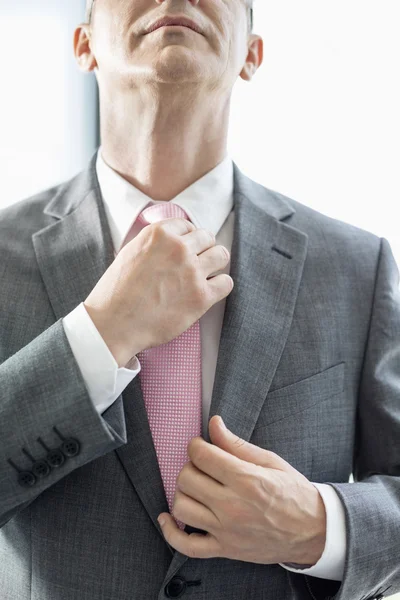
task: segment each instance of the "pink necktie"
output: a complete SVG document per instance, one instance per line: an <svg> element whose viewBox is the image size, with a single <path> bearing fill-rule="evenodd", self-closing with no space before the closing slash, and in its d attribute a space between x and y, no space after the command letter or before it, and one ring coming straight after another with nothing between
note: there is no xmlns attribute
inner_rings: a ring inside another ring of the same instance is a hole
<svg viewBox="0 0 400 600"><path fill-rule="evenodd" d="M138 352L138 358L142 368L139 375L150 427L170 513L172 512L177 477L185 463L190 460L186 450L191 438L201 435L202 413L201 346L199 319L188 329L176 338L165 344ZM170 202L154 205L143 210L138 217L139 223L145 225L173 217L190 219L182 208ZM175 518L178 528L184 529L185 524Z"/></svg>

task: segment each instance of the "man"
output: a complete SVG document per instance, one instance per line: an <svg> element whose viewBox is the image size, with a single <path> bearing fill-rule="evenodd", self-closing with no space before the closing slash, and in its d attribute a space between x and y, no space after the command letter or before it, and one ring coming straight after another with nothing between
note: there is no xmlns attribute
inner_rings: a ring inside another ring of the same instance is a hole
<svg viewBox="0 0 400 600"><path fill-rule="evenodd" d="M398 270L387 240L321 214L247 178L226 153L231 91L238 76L249 82L263 60L263 39L251 32L251 5L241 0L98 0L88 4L87 22L75 29L74 52L82 72L95 71L100 93L102 144L86 169L71 180L16 204L0 212L0 359L1 405L0 584L6 600L132 600L194 597L217 600L305 599L368 600L400 591L399 538L400 502L399 444L400 368L400 307Z"/></svg>

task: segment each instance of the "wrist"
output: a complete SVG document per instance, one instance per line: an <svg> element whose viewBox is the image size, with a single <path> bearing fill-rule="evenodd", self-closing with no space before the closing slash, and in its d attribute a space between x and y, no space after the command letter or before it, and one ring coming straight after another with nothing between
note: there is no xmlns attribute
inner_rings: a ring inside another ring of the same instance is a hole
<svg viewBox="0 0 400 600"><path fill-rule="evenodd" d="M141 350L124 347L119 344L112 345L113 343L105 341L117 364L119 368L131 368L130 364Z"/></svg>
<svg viewBox="0 0 400 600"><path fill-rule="evenodd" d="M325 505L321 495L315 485L311 491L312 505L311 516L309 522L304 527L305 539L296 552L296 556L290 564L296 568L308 568L315 565L321 558L325 549L326 542L327 520Z"/></svg>
<svg viewBox="0 0 400 600"><path fill-rule="evenodd" d="M84 306L89 316L97 330L117 364L118 368L125 367L134 357L140 350L130 347L126 344L122 344L120 339L115 339L116 333L115 327L109 328L109 320L101 313L84 302ZM117 335L118 338L122 337Z"/></svg>

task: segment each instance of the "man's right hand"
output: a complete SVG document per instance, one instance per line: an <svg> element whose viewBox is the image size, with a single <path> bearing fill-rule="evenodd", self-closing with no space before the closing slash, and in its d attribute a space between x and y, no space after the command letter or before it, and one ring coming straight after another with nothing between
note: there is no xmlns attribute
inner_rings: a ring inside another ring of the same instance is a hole
<svg viewBox="0 0 400 600"><path fill-rule="evenodd" d="M215 246L215 235L204 229L197 229L190 221L180 218L170 218L145 226L134 239L123 247L84 302L85 308L114 357L119 367L125 366L134 355L143 350L164 344L179 336L190 327L217 302L227 297L233 289L233 279L227 274L222 274L206 279L212 274L224 269L230 260L230 254L224 246Z"/></svg>

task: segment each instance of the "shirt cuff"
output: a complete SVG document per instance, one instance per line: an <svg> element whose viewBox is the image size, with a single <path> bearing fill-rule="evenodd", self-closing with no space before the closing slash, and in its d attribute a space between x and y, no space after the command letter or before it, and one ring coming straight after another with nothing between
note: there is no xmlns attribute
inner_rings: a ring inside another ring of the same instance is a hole
<svg viewBox="0 0 400 600"><path fill-rule="evenodd" d="M93 322L82 302L62 320L65 333L79 367L89 395L100 415L117 399L125 388L142 369L137 356L132 357L125 367L118 368L118 364Z"/></svg>
<svg viewBox="0 0 400 600"><path fill-rule="evenodd" d="M345 513L343 505L335 489L328 484L316 483L311 482L319 491L325 506L327 521L326 541L324 550L322 555L315 565L309 567L301 568L299 564L294 567L295 563L278 563L283 567L290 571L298 573L307 574L321 578L333 580L342 581L344 572L344 568L347 546L346 534Z"/></svg>

